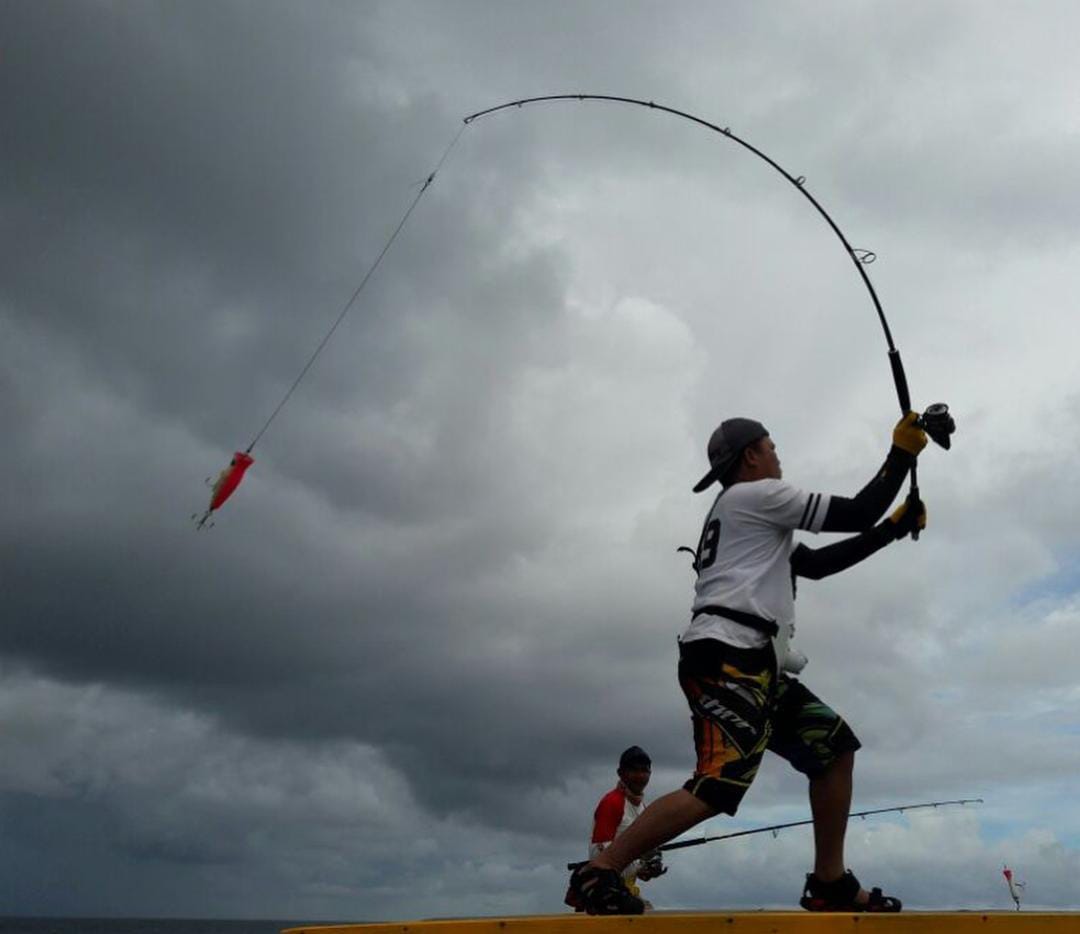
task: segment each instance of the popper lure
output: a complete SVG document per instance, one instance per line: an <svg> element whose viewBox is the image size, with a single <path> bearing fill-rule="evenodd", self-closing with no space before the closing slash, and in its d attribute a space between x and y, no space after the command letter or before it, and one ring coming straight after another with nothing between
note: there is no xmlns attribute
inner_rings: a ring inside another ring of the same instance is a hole
<svg viewBox="0 0 1080 934"><path fill-rule="evenodd" d="M1011 896L1015 904L1017 912L1021 907L1021 894L1027 883L1016 881L1012 871L1006 864L1003 868L1003 875L1005 879Z"/></svg>
<svg viewBox="0 0 1080 934"><path fill-rule="evenodd" d="M241 482L246 472L255 461L248 452L236 452L227 467L223 469L212 485L211 499L208 507L196 523L196 530L202 529L215 511L222 506L235 491Z"/></svg>

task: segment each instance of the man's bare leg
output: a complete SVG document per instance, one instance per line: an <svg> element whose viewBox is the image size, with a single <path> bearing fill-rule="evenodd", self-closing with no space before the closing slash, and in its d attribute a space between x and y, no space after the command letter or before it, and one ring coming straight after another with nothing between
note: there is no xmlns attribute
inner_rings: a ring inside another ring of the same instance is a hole
<svg viewBox="0 0 1080 934"><path fill-rule="evenodd" d="M820 775L810 780L809 787L810 804L814 822L815 854L814 874L822 882L834 881L843 875L846 869L844 858L844 843L852 796L854 751L842 754ZM855 902L866 903L870 895L861 888Z"/></svg>
<svg viewBox="0 0 1080 934"><path fill-rule="evenodd" d="M662 796L646 807L637 819L591 862L592 866L621 872L629 863L643 854L668 841L716 813L712 808L683 788Z"/></svg>

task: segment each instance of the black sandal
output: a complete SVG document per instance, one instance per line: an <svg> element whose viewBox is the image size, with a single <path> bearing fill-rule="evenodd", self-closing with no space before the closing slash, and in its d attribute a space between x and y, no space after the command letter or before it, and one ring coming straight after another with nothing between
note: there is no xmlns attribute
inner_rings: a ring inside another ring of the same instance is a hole
<svg viewBox="0 0 1080 934"><path fill-rule="evenodd" d="M571 874L569 886L577 901L589 915L635 915L644 913L644 902L628 890L620 874L613 870L594 867L587 864L577 867Z"/></svg>
<svg viewBox="0 0 1080 934"><path fill-rule="evenodd" d="M855 899L861 888L861 884L849 869L839 878L831 882L822 882L813 873L807 874L803 895L800 901L801 907L809 911L822 912L849 912L892 913L901 911L902 903L898 898L883 895L882 890L878 887L871 889L867 904L856 903Z"/></svg>

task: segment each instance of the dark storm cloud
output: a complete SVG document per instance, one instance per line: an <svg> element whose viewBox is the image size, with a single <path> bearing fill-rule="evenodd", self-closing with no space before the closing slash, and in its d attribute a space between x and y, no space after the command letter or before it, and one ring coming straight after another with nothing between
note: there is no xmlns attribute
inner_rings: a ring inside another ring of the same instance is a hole
<svg viewBox="0 0 1080 934"><path fill-rule="evenodd" d="M273 16L253 18L254 7L205 4L197 8L13 5L11 34L22 37L4 62L15 93L5 154L11 167L3 195L16 250L5 253L8 302L15 313L68 337L102 366L123 393L144 392L149 406L170 415L180 414L178 400L213 411L213 400L227 393L249 410L266 409L287 382L283 375L257 394L267 374L294 373L358 281L365 255L370 263L405 202L404 193L428 171L447 124L429 96L393 107L367 96L350 78L350 63L368 58L364 37L345 7L315 18L285 4ZM416 154L412 166L398 158L401 152Z"/></svg>

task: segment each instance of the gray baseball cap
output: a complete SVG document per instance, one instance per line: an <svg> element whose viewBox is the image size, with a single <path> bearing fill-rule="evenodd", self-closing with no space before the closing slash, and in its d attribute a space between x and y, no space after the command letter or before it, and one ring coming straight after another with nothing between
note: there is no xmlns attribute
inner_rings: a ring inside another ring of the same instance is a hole
<svg viewBox="0 0 1080 934"><path fill-rule="evenodd" d="M737 417L723 421L715 430L710 438L707 448L711 469L693 488L694 493L700 492L721 479L726 472L734 465L746 447L769 434L761 423L752 419Z"/></svg>

